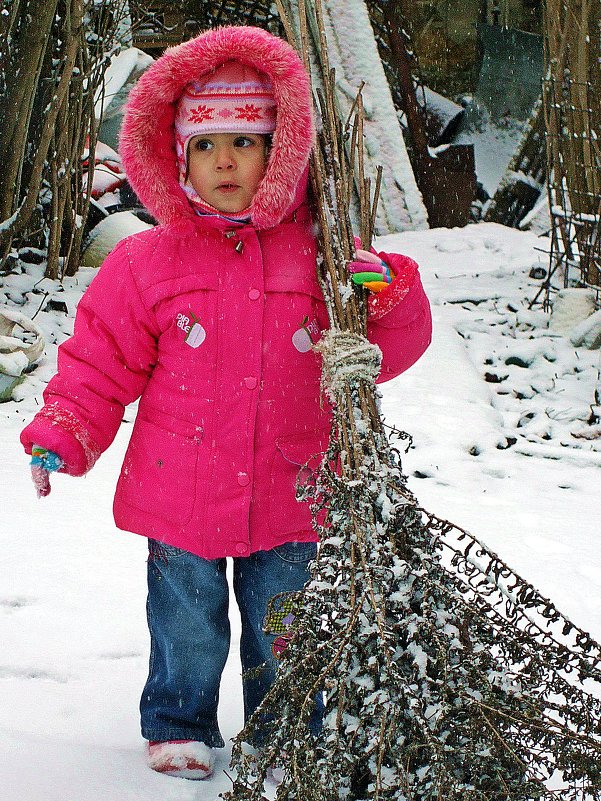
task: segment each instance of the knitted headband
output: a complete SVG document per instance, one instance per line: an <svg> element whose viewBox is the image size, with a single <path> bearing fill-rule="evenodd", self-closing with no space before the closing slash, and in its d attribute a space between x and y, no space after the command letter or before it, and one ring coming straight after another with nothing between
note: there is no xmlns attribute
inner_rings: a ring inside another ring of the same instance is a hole
<svg viewBox="0 0 601 801"><path fill-rule="evenodd" d="M178 165L181 176L186 174L187 156L187 147L191 138L198 135L216 133L242 133L271 134L276 128L276 104L271 83L268 77L251 67L236 61L228 61L200 80L188 83L177 105L175 121L176 147Z"/></svg>

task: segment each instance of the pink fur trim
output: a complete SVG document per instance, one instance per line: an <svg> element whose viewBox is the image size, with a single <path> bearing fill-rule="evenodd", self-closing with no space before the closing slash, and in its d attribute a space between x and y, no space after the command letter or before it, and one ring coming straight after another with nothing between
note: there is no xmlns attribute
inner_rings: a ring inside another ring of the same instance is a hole
<svg viewBox="0 0 601 801"><path fill-rule="evenodd" d="M140 79L130 94L121 134L120 151L129 181L141 200L160 222L169 223L182 216L193 217L193 211L178 183L178 171L175 151L174 124L176 104L187 84L232 59L259 70L270 78L278 109L276 127L266 175L261 183L251 206L251 219L256 228L269 228L281 222L294 200L297 186L306 167L314 138L312 100L308 78L300 58L286 42L261 29L252 27L225 27L206 32L198 37L168 50Z"/></svg>
<svg viewBox="0 0 601 801"><path fill-rule="evenodd" d="M37 417L49 420L52 424L58 425L63 429L73 436L82 448L85 461L84 472L88 472L93 466L101 454L101 449L92 438L83 424L70 410L66 409L55 402L45 405L38 414Z"/></svg>

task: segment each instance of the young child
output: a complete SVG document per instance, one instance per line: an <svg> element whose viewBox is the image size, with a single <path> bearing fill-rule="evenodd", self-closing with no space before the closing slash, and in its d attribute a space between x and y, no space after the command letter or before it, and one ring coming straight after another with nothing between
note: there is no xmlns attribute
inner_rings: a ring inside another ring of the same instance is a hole
<svg viewBox="0 0 601 801"><path fill-rule="evenodd" d="M205 778L214 770L214 749L224 745L217 722L219 686L229 647L227 556L234 559L234 590L242 621L241 655L244 672L266 663L266 668L243 678L244 715L248 719L268 691L282 644L266 615L270 598L303 587L317 546L308 506L295 500L295 482L300 466L327 446L331 410L320 394L320 359L312 347L329 324L316 273L316 239L307 199L308 160L313 139L311 94L299 56L285 42L258 28L229 27L211 31L166 52L142 77L130 97L122 131L121 152L130 183L160 225L122 241L108 257L78 306L74 335L59 348L58 371L44 393L45 405L21 435L41 495L49 492L48 473L55 468L78 477L87 472L116 436L126 404L141 400L113 502L116 525L149 538L148 619L151 641L149 676L141 698L141 726L153 770L189 778ZM384 353L380 381L395 377L416 361L429 344L432 320L414 261L400 255L362 253L363 262L350 264L355 280L376 290L369 297L369 337Z"/></svg>

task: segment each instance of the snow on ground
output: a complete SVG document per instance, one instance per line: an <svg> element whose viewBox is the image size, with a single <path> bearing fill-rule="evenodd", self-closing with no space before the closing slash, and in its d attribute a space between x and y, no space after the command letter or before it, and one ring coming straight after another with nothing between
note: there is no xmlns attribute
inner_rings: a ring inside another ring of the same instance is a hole
<svg viewBox="0 0 601 801"><path fill-rule="evenodd" d="M573 436L587 427L599 380L599 352L571 346L569 339L549 331L545 313L526 309L540 285L527 276L532 263L545 262L537 248L541 243L532 235L486 223L462 229L409 232L383 238L378 244L385 250L401 250L421 262L424 281L434 309L434 344L415 367L383 388L383 409L388 422L411 433L414 444L403 460L412 488L424 507L472 531L557 604L562 611L601 640L601 611L597 600L601 586L599 490L601 441ZM0 604L0 797L12 801L212 801L229 786L226 748L211 782L190 782L155 775L145 767L137 715L138 696L145 678L148 647L145 620L145 540L114 529L111 516L112 493L134 414L129 410L116 442L85 480L56 475L50 498L36 500L17 433L39 405L41 390L55 368L56 346L69 332L77 299L94 273L86 269L61 287L41 278L41 267L28 267L25 273L6 277L0 290L0 303L9 302L31 316L50 299L66 301L68 314L40 311L35 319L49 339L46 358L16 391L17 401L0 405L2 480L0 498L3 521L0 536L4 565ZM240 669L234 644L224 678L220 724L226 740L241 726Z"/></svg>
<svg viewBox="0 0 601 801"><path fill-rule="evenodd" d="M470 122L453 140L453 144L474 144L476 173L478 180L492 198L520 142L526 124L510 117L496 121L492 120L486 112L482 111L483 117L473 117Z"/></svg>

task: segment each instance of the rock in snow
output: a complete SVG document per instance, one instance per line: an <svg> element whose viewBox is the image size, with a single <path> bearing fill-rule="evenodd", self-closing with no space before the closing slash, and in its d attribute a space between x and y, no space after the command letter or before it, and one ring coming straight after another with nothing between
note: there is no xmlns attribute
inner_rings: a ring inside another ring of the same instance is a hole
<svg viewBox="0 0 601 801"><path fill-rule="evenodd" d="M567 335L573 329L589 317L595 311L595 294L592 290L580 288L567 288L559 291L553 303L549 328L556 333Z"/></svg>
<svg viewBox="0 0 601 801"><path fill-rule="evenodd" d="M82 255L81 265L85 267L99 267L102 262L120 241L126 237L152 227L151 225L140 220L133 212L123 211L108 216L92 229L88 243Z"/></svg>
<svg viewBox="0 0 601 801"><path fill-rule="evenodd" d="M601 309L592 314L573 329L570 335L570 340L574 346L583 346L591 350L596 350L601 348Z"/></svg>

